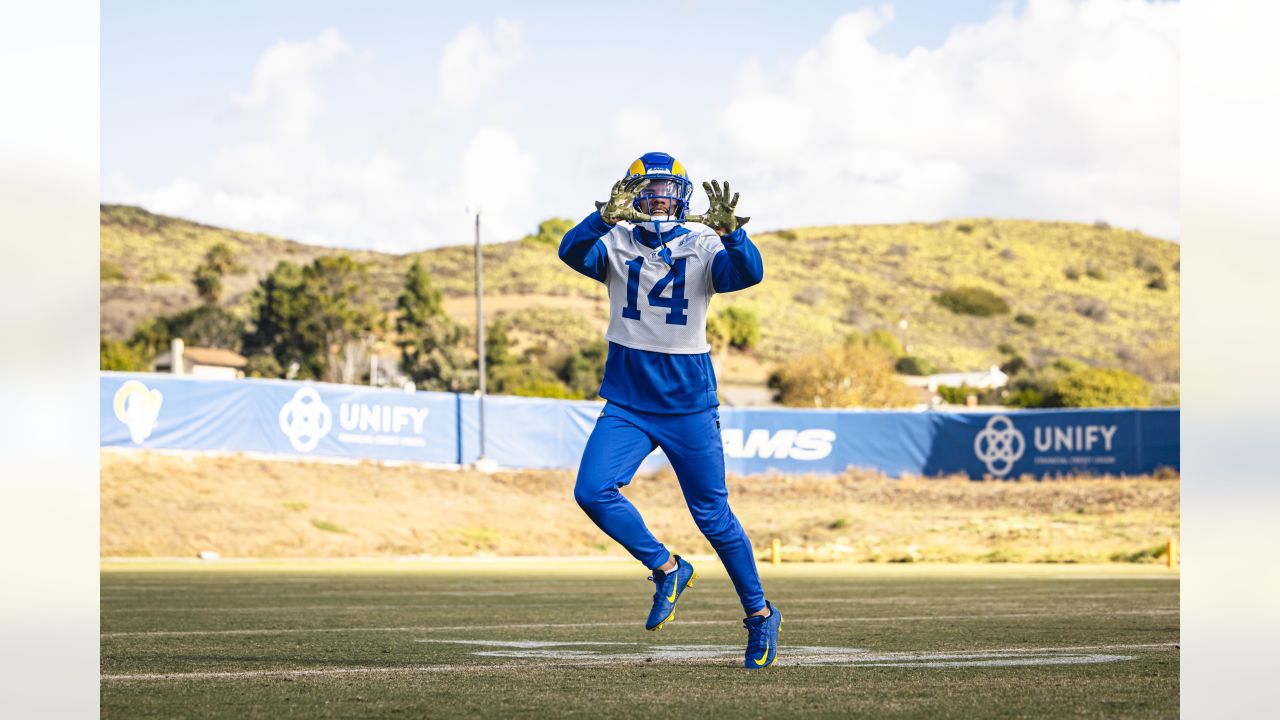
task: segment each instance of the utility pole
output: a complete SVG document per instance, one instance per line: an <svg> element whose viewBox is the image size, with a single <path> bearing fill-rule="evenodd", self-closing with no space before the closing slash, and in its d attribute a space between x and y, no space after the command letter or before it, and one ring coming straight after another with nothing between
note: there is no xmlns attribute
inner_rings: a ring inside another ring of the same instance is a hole
<svg viewBox="0 0 1280 720"><path fill-rule="evenodd" d="M485 436L486 355L485 344L485 327L483 305L483 263L480 239L480 213L477 209L475 216L475 262L476 284L476 332L479 376L478 381L479 419L479 452L475 465L476 469L485 472L493 472L497 467L496 463L486 457Z"/></svg>

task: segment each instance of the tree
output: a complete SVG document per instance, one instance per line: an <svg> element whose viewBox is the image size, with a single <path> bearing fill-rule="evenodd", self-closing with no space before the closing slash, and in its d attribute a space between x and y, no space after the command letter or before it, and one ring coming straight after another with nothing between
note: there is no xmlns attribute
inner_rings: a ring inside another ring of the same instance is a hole
<svg viewBox="0 0 1280 720"><path fill-rule="evenodd" d="M222 276L212 268L206 265L200 265L194 270L192 281L198 295L206 304L213 305L219 302L222 291Z"/></svg>
<svg viewBox="0 0 1280 720"><path fill-rule="evenodd" d="M132 346L143 352L149 358L153 358L170 347L171 335L168 319L164 317L152 317L139 322L128 342Z"/></svg>
<svg viewBox="0 0 1280 720"><path fill-rule="evenodd" d="M215 305L204 305L189 309L163 319L169 338L182 338L186 344L194 346L222 348L239 352L241 348L245 331L245 323L225 309Z"/></svg>
<svg viewBox="0 0 1280 720"><path fill-rule="evenodd" d="M218 242L206 254L204 262L195 268L193 272L192 281L200 298L207 304L213 305L219 302L223 288L222 279L228 274L245 272L244 266L238 263L232 250L224 243Z"/></svg>
<svg viewBox="0 0 1280 720"><path fill-rule="evenodd" d="M229 246L222 242L218 242L206 253L205 264L220 275L239 274L246 271L245 266L237 261L234 253Z"/></svg>
<svg viewBox="0 0 1280 720"><path fill-rule="evenodd" d="M334 382L349 378L351 367L344 367L340 359L349 344L366 338L374 331L379 312L371 300L366 266L354 260L347 254L319 256L313 263L302 270L302 289L307 311L301 325L303 332L313 343L319 345L323 355L322 378Z"/></svg>
<svg viewBox="0 0 1280 720"><path fill-rule="evenodd" d="M247 355L270 354L282 369L297 365L296 377L338 381L351 378L356 355L348 351L351 344L362 342L376 329L380 311L370 300L370 292L364 265L344 254L317 258L311 265L302 267L283 261L260 283L251 296L254 329L244 336L244 350Z"/></svg>
<svg viewBox="0 0 1280 720"><path fill-rule="evenodd" d="M323 370L323 361L319 358L320 346L304 333L303 322L307 309L307 302L303 290L302 267L282 260L259 284L250 297L251 312L254 328L244 338L244 354L251 356L265 353L275 358L279 367L286 368L297 364L297 378L318 378Z"/></svg>
<svg viewBox="0 0 1280 720"><path fill-rule="evenodd" d="M496 320L491 325L486 335L485 350L486 366L492 368L512 363L513 358L510 352L510 342L507 334L505 321Z"/></svg>
<svg viewBox="0 0 1280 720"><path fill-rule="evenodd" d="M894 377L894 357L881 347L845 342L830 346L816 353L797 357L779 366L769 378L769 386L775 390L775 400L789 406L804 407L902 407L912 404L912 395L909 389Z"/></svg>
<svg viewBox="0 0 1280 720"><path fill-rule="evenodd" d="M444 314L441 293L434 288L420 261L415 261L406 274L404 288L397 301L398 316L396 322L403 369L418 387L429 390L458 392L469 390L475 383L477 374L463 358L458 346L462 336L461 330Z"/></svg>

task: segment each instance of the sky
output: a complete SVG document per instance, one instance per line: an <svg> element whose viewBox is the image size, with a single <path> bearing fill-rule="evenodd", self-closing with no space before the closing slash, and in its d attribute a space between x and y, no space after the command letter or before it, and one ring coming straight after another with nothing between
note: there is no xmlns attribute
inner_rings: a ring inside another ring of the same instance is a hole
<svg viewBox="0 0 1280 720"><path fill-rule="evenodd" d="M731 182L754 231L826 224L914 222L973 216L1110 223L1172 240L1179 239L1179 5L1135 0L709 2L680 0L654 5L563 2L271 2L165 3L105 0L101 7L101 199L238 230L262 232L320 245L404 252L469 242L477 209L486 243L520 238L549 217L583 218L639 154L658 149L680 158L696 183L714 178ZM694 211L706 209L705 194L695 190Z"/></svg>

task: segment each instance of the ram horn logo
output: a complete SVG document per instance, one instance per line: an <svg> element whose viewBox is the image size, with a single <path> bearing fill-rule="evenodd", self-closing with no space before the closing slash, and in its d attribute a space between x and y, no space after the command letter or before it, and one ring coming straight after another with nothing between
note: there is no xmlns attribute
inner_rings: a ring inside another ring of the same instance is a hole
<svg viewBox="0 0 1280 720"><path fill-rule="evenodd" d="M163 397L159 390L147 388L142 382L135 380L128 380L120 387L114 396L113 403L115 416L129 428L132 443L140 444L149 437L155 426L162 403Z"/></svg>
<svg viewBox="0 0 1280 720"><path fill-rule="evenodd" d="M330 431L332 424L332 412L323 402L315 388L305 387L298 390L289 402L282 406L279 415L279 426L297 452L308 452L314 449L322 438Z"/></svg>
<svg viewBox="0 0 1280 720"><path fill-rule="evenodd" d="M1002 415L990 417L984 429L979 432L974 441L974 450L977 458L985 463L989 472L997 476L1003 476L1009 473L1015 463L1023 454L1026 446L1024 436L1014 425L1009 417Z"/></svg>

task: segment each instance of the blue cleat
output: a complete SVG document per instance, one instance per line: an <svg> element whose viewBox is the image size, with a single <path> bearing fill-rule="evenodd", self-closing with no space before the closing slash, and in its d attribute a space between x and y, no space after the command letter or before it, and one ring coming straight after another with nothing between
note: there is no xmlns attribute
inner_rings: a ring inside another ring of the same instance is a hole
<svg viewBox="0 0 1280 720"><path fill-rule="evenodd" d="M783 620L781 613L766 600L766 606L771 612L769 616L751 616L744 619L743 623L748 632L748 640L744 660L744 667L748 669L759 669L771 666L776 659L778 638Z"/></svg>
<svg viewBox="0 0 1280 720"><path fill-rule="evenodd" d="M661 629L664 624L674 618L676 602L685 589L693 586L693 581L697 576L692 565L676 554L677 567L666 574L656 571L649 579L655 582L654 603L646 623L646 630L652 631Z"/></svg>

